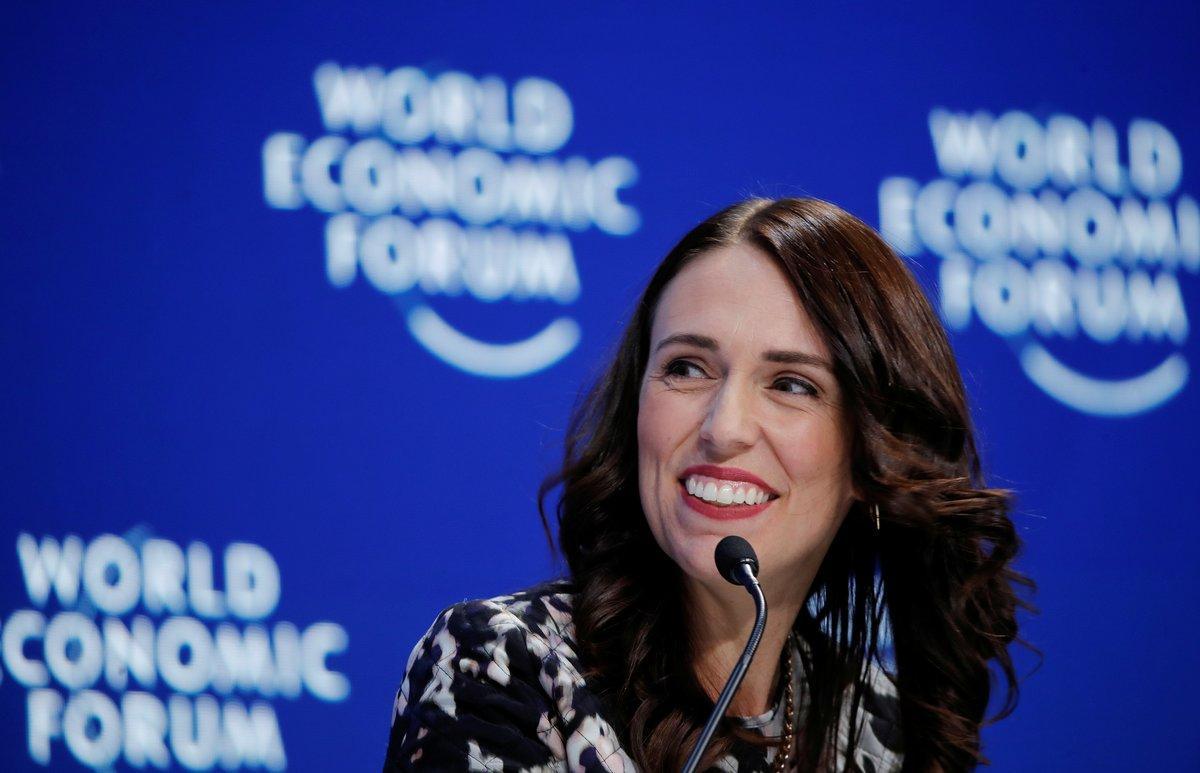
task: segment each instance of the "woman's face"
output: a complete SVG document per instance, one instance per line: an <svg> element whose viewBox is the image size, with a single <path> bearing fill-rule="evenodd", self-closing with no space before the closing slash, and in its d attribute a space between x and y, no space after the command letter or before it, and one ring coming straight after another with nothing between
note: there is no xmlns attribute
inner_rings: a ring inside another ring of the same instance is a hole
<svg viewBox="0 0 1200 773"><path fill-rule="evenodd" d="M841 396L826 345L782 271L760 249L746 244L717 248L694 259L666 286L653 320L647 369L641 385L638 419L640 499L651 530L660 547L692 578L712 587L724 583L714 567L713 550L720 539L733 533L748 539L758 554L764 586L782 592L787 582L810 576L819 565L853 499L847 434Z"/></svg>

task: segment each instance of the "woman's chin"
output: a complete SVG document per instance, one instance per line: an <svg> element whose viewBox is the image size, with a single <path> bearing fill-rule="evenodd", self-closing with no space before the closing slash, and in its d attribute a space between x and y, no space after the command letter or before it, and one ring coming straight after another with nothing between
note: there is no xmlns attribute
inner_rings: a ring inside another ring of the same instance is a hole
<svg viewBox="0 0 1200 773"><path fill-rule="evenodd" d="M723 536L708 534L689 535L672 553L671 558L680 568L688 581L715 588L723 586L732 587L719 573L716 567L714 555L716 546Z"/></svg>

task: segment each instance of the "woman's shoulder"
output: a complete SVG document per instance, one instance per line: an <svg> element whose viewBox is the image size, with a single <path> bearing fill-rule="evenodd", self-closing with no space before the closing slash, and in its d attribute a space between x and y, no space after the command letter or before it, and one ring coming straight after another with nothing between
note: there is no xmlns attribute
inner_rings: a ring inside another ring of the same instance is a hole
<svg viewBox="0 0 1200 773"><path fill-rule="evenodd" d="M431 636L435 638L444 631L460 646L475 644L515 633L526 638L530 637L559 646L566 643L573 643L574 631L572 616L573 588L566 580L556 580L539 584L511 593L494 597L465 600L446 607L437 617L423 641L428 641Z"/></svg>
<svg viewBox="0 0 1200 773"><path fill-rule="evenodd" d="M563 760L589 769L608 770L617 763L633 765L621 749L614 728L605 720L603 705L584 679L575 650L571 586L555 581L494 598L467 600L445 608L413 650L394 708L387 768L408 769L420 761L426 770L463 770L468 760L479 769L558 769Z"/></svg>
<svg viewBox="0 0 1200 773"><path fill-rule="evenodd" d="M403 712L411 696L428 691L437 685L446 686L457 679L483 680L511 690L517 681L537 685L550 660L575 676L579 671L574 639L572 616L573 591L566 581L550 581L501 596L464 600L444 608L412 648L405 667L405 677L398 692L397 712Z"/></svg>
<svg viewBox="0 0 1200 773"><path fill-rule="evenodd" d="M839 769L866 771L899 771L903 764L903 737L900 712L900 704L894 664L889 653L885 654L877 653L866 659L858 676L847 685L842 695L841 712L837 728L838 748L842 750L851 748L851 734L855 738L849 758L840 759ZM802 670L807 670L815 647L826 648L832 645L820 632L814 642L805 637L797 637L797 644L801 653ZM801 702L804 711L808 709L807 694L802 694ZM801 672L796 678L807 681L807 676Z"/></svg>
<svg viewBox="0 0 1200 773"><path fill-rule="evenodd" d="M860 682L862 715L858 721L858 739L855 760L860 769L872 769L881 771L900 770L903 762L903 735L900 722L900 707L894 672L890 665L873 660L868 662L866 672ZM842 733L847 725L843 724Z"/></svg>

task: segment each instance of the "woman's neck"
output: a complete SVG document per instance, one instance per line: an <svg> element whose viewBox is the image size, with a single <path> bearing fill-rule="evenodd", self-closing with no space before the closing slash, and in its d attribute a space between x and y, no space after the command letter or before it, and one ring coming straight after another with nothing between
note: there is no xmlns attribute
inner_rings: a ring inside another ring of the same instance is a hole
<svg viewBox="0 0 1200 773"><path fill-rule="evenodd" d="M744 589L732 585L716 588L687 579L685 590L694 667L700 683L709 697L715 700L745 647L755 616L753 599ZM812 577L807 577L800 587L794 580L790 587L771 588L763 584L769 612L761 641L740 688L734 696L727 713L736 716L753 716L767 712L772 708L779 679L781 656L793 623L804 602Z"/></svg>

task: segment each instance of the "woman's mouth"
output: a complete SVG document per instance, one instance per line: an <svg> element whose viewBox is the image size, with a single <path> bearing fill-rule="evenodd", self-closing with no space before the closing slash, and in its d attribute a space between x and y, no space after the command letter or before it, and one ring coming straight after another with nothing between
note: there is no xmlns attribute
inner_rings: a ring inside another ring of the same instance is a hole
<svg viewBox="0 0 1200 773"><path fill-rule="evenodd" d="M721 505L742 504L760 504L770 498L769 494L753 484L741 481L727 481L692 474L683 480L688 493L709 503Z"/></svg>
<svg viewBox="0 0 1200 773"><path fill-rule="evenodd" d="M687 505L696 512L707 517L719 519L733 519L750 517L763 511L777 496L751 483L743 481L726 480L699 475L690 475L680 479L681 493Z"/></svg>

